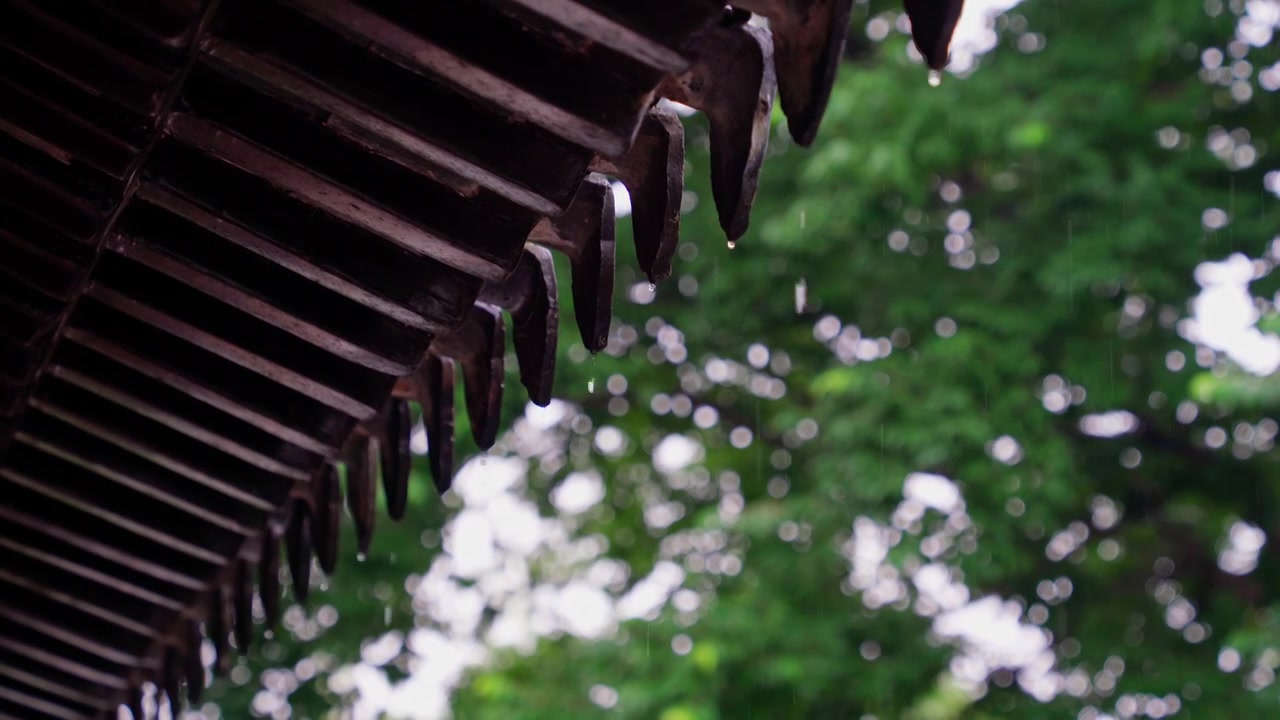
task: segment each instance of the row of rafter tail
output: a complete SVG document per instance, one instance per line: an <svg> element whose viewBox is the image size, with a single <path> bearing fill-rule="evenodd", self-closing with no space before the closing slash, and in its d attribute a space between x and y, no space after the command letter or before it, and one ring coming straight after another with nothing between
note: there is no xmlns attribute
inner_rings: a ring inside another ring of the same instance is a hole
<svg viewBox="0 0 1280 720"><path fill-rule="evenodd" d="M629 189L638 264L654 283L669 275L678 238L684 154L682 125L659 98L698 108L709 118L714 200L729 239L744 234L769 133L775 90L798 143L813 141L839 64L853 0L750 0L737 10L709 0L59 0L0 0L0 553L0 720L114 718L121 703L143 718L142 686L152 682L175 708L182 688L195 700L206 683L199 648L208 637L222 667L252 640L255 591L271 626L280 606L282 548L297 597L305 598L312 563L334 571L342 507L354 517L360 551L368 550L380 481L392 519L404 515L410 467L411 399L421 405L435 484L443 493L453 474L454 393L459 369L473 438L484 449L497 439L508 316L522 383L535 404L549 403L557 344L558 296L551 251L568 256L578 331L591 352L602 350L609 336L615 255L611 177ZM938 2L907 2L929 65L939 66L957 14Z"/></svg>

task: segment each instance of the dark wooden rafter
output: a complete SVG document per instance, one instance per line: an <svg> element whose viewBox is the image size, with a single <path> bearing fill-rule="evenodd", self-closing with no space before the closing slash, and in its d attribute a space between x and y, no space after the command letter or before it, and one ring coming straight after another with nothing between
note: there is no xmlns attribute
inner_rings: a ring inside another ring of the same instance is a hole
<svg viewBox="0 0 1280 720"><path fill-rule="evenodd" d="M454 469L455 388L459 375L473 438L484 448L497 439L508 333L523 386L535 404L551 401L560 300L552 252L567 256L580 340L594 353L608 343L616 258L612 179L631 194L636 257L653 283L670 275L678 238L684 167L683 128L662 97L701 109L710 119L714 200L729 240L744 234L768 137L775 88L796 141L812 142L834 80L853 0L744 0L736 10L713 0L131 0L0 1L0 329L0 627L0 718L106 718L123 704L140 717L142 684L153 683L174 707L181 688L197 699L204 681L199 644L213 642L217 670L252 641L255 592L271 625L278 620L284 567L298 599L305 598L313 561L326 573L336 569L341 513L353 514L361 553L372 540L379 484L393 520L405 515L413 400L421 407L435 487L447 491ZM959 3L907 3L929 65L940 67L959 11Z"/></svg>

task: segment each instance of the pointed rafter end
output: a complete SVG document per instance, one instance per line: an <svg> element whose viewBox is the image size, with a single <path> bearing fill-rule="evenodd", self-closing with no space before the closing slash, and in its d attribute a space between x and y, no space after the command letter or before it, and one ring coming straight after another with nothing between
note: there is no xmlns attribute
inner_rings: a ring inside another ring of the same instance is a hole
<svg viewBox="0 0 1280 720"><path fill-rule="evenodd" d="M854 0L794 0L776 4L777 12L769 14L780 103L788 122L788 130L793 140L802 147L809 147L815 139L829 100L851 25L850 19Z"/></svg>
<svg viewBox="0 0 1280 720"><path fill-rule="evenodd" d="M924 59L927 67L934 72L942 72L949 63L950 58L949 49L954 32L963 8L964 0L905 0L904 4L908 16L911 22L913 43Z"/></svg>
<svg viewBox="0 0 1280 720"><path fill-rule="evenodd" d="M246 654L254 636L253 599L254 586L252 562L242 558L237 562L236 575L232 588L233 622L234 636L237 648L242 655Z"/></svg>
<svg viewBox="0 0 1280 720"><path fill-rule="evenodd" d="M315 492L315 515L311 524L312 540L320 569L327 574L331 574L335 571L340 543L340 533L343 502L342 490L338 468L333 462L327 462L317 477Z"/></svg>
<svg viewBox="0 0 1280 720"><path fill-rule="evenodd" d="M305 500L300 498L293 501L285 541L286 552L294 596L299 603L306 603L309 596L311 569L313 554L313 535L311 527L313 520L310 504Z"/></svg>
<svg viewBox="0 0 1280 720"><path fill-rule="evenodd" d="M278 623L281 590L279 576L281 543L284 530L281 522L273 519L263 531L261 557L259 563L259 596L263 606L267 629L273 631Z"/></svg>
<svg viewBox="0 0 1280 720"><path fill-rule="evenodd" d="M369 552L376 520L376 502L379 455L379 444L377 438L369 435L361 435L356 439L346 459L346 497L347 507L353 517L356 533L358 553L363 557Z"/></svg>
<svg viewBox="0 0 1280 720"><path fill-rule="evenodd" d="M655 106L648 111L640 126L635 142L624 156L613 158L596 157L591 166L593 171L615 178L626 187L631 199L631 213L636 256L641 269L652 283L657 283L670 275L679 237L680 214L684 185L684 131L680 118L668 109ZM579 198L590 188L584 183ZM612 212L606 222L612 226Z"/></svg>
<svg viewBox="0 0 1280 720"><path fill-rule="evenodd" d="M522 383L528 392L530 401L539 406L545 406L550 402L554 377L559 324L559 314L556 279L553 259L547 249L531 243L525 248L515 271L502 282L485 284L479 300L499 307L509 312L512 320L513 338Z"/></svg>
<svg viewBox="0 0 1280 720"><path fill-rule="evenodd" d="M581 184L569 209L557 218L545 218L536 225L529 237L530 241L565 254L570 259L572 276L571 280L575 319L583 343L592 352L599 352L607 341L611 319L615 268L616 230L612 188L605 174L593 172ZM620 168L597 158L597 166L606 171L620 173ZM637 231L637 245L639 249L641 233Z"/></svg>
<svg viewBox="0 0 1280 720"><path fill-rule="evenodd" d="M409 480L412 462L412 458L409 447L412 423L408 401L402 398L391 397L380 416L381 421L378 434L381 457L382 482L389 518L396 522L403 518L407 509Z"/></svg>
<svg viewBox="0 0 1280 720"><path fill-rule="evenodd" d="M769 137L773 99L776 87L771 36L763 29L749 24L731 27L713 26L704 33L698 54L688 71L678 76L667 76L659 91L673 100L702 110L707 116L711 127L711 167L713 196L722 228L730 241L735 241L746 232Z"/></svg>
<svg viewBox="0 0 1280 720"><path fill-rule="evenodd" d="M413 390L422 409L422 419L427 437L429 466L435 488L440 495L445 494L451 485L453 469L455 409L454 410L456 374L453 361L446 357L429 354L412 380Z"/></svg>

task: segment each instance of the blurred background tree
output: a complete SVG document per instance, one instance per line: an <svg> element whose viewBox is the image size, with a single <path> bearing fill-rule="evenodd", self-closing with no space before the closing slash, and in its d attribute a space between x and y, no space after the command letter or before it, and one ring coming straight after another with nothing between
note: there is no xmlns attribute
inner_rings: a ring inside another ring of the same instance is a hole
<svg viewBox="0 0 1280 720"><path fill-rule="evenodd" d="M977 61L963 52L939 89L911 57L898 2L858 3L847 58L814 148L792 148L778 122L749 231L734 251L725 247L709 197L705 122L689 116L686 210L676 275L651 292L620 237L619 295L609 351L588 359L566 309L557 390L564 402L526 411L518 382L507 382L508 431L493 451L470 460L443 501L434 495L421 462L408 520L380 526L369 558L358 562L349 543L336 577L319 577L307 606L291 606L277 635L257 644L189 717L526 718L946 718L1266 717L1277 713L1280 485L1273 452L1280 392L1275 286L1280 179L1269 145L1280 142L1277 0L1025 0L973 36L992 48Z"/></svg>

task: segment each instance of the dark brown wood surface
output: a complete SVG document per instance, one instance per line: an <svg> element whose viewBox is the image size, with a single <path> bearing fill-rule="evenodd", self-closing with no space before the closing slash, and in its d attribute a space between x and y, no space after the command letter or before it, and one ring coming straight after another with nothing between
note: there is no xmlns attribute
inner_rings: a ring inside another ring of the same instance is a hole
<svg viewBox="0 0 1280 720"><path fill-rule="evenodd" d="M138 687L152 681L177 704L179 687L200 694L199 644L208 633L224 668L231 638L240 650L252 639L252 593L259 593L270 623L278 612L283 567L305 591L313 556L327 573L338 563L337 528L345 504L358 523L361 551L368 546L379 484L397 520L407 497L409 398L421 404L437 489L447 490L453 470L454 389L460 375L473 435L483 448L496 441L508 334L528 397L540 405L551 401L560 302L550 250L568 255L577 324L584 345L598 352L608 341L615 253L612 179L630 190L639 266L656 283L670 274L678 236L684 160L683 129L662 96L698 108L710 116L714 197L729 240L745 233L777 90L797 141L812 142L841 56L852 0L750 0L742 5L769 18L769 29L712 0L130 0L0 1L0 552L0 718L114 718L118 704L139 708ZM927 49L943 42L932 24Z"/></svg>

